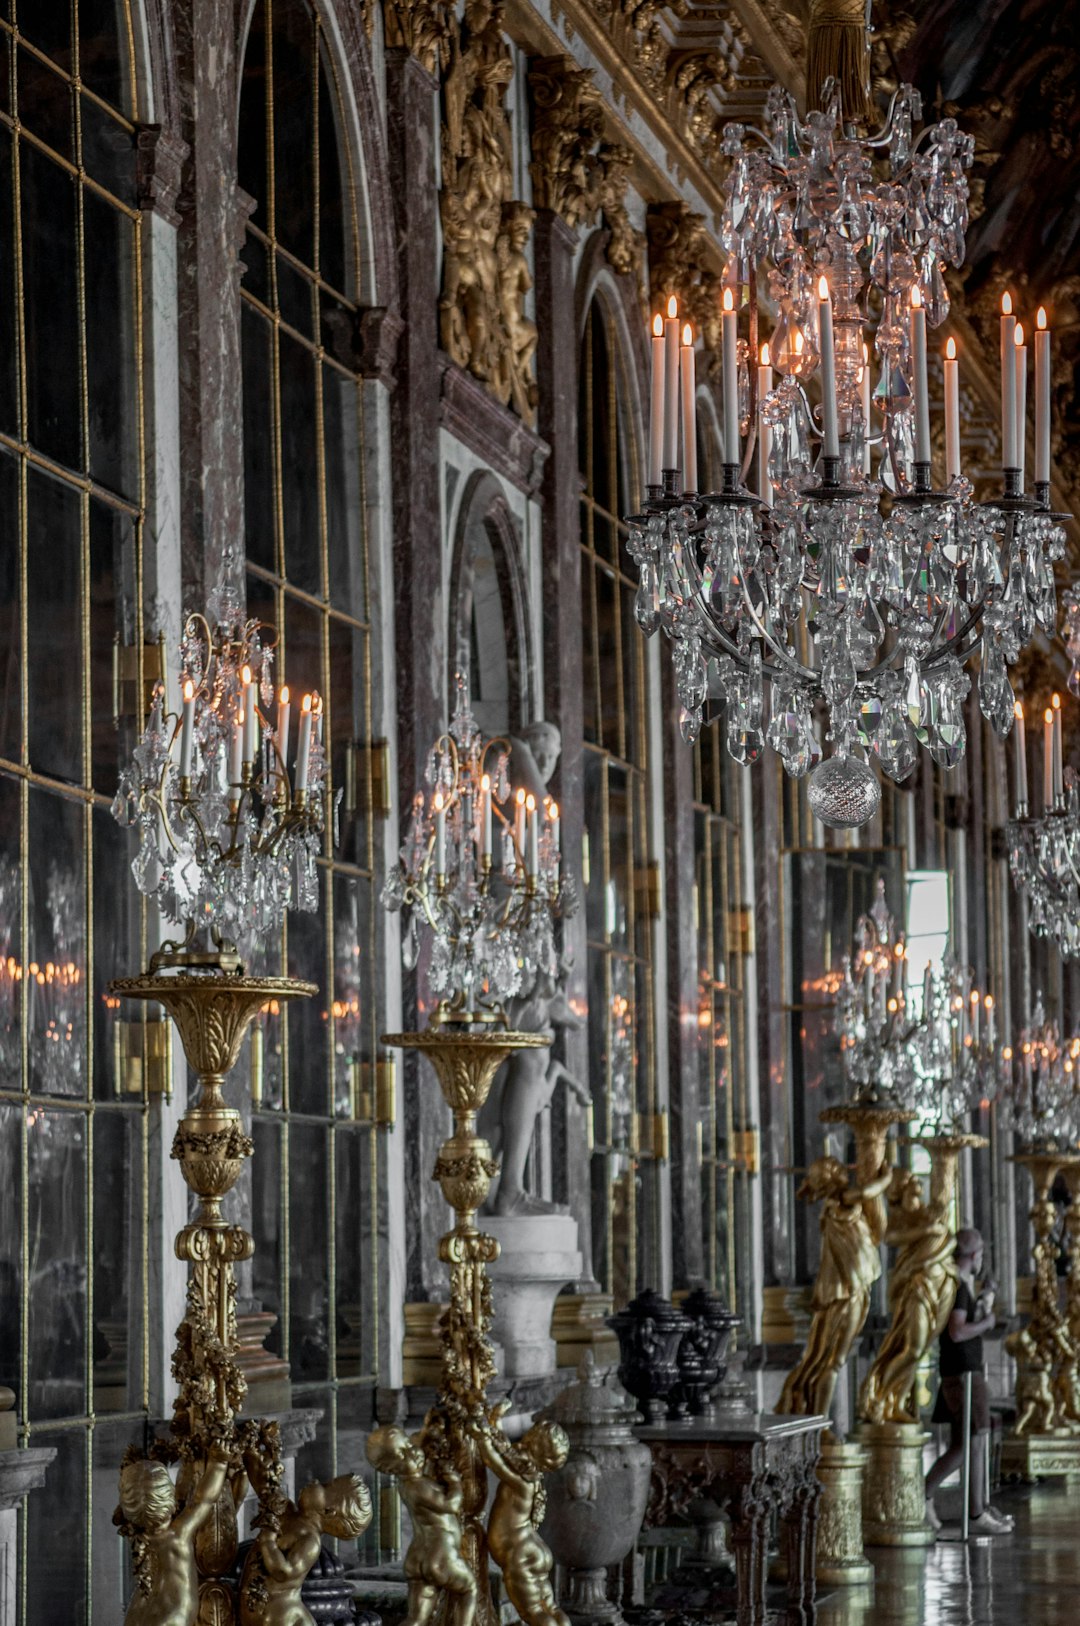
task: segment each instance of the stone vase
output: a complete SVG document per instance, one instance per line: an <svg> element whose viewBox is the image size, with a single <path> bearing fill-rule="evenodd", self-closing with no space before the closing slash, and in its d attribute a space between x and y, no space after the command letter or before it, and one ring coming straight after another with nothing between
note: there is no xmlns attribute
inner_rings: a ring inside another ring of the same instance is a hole
<svg viewBox="0 0 1080 1626"><path fill-rule="evenodd" d="M621 1562L632 1549L644 1517L651 1475L651 1451L633 1434L633 1425L640 1420L632 1402L614 1380L602 1381L589 1351L582 1359L578 1381L563 1391L542 1415L561 1424L570 1439L570 1453L562 1469L547 1476L547 1510L540 1532L566 1576L559 1602L575 1626L593 1622L621 1626L620 1610L606 1595L607 1568Z"/></svg>
<svg viewBox="0 0 1080 1626"><path fill-rule="evenodd" d="M654 1290L648 1289L607 1321L619 1338L620 1358L618 1377L623 1386L639 1403L650 1422L663 1420L664 1403L680 1380L678 1357L682 1336L693 1327L690 1318Z"/></svg>

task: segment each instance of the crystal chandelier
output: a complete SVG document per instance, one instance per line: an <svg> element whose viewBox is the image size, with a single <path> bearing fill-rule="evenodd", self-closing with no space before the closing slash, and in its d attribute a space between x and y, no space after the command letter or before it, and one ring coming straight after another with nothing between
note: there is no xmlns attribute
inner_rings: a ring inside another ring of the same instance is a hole
<svg viewBox="0 0 1080 1626"><path fill-rule="evenodd" d="M1042 997L1039 993L1031 1018L1021 1033L1018 1043L1002 1052L1004 1060L1001 1097L1003 1127L1012 1130L1024 1146L1034 1149L1071 1149L1080 1139L1080 1036L1062 1041L1058 1024L1047 1019Z"/></svg>
<svg viewBox="0 0 1080 1626"><path fill-rule="evenodd" d="M411 970L418 962L421 930L431 932L430 987L440 999L432 1023L505 1022L505 1002L531 988L538 974L555 977L559 966L553 923L577 909L576 890L561 870L559 809L554 799L510 786L510 743L504 739L484 740L472 713L467 683L459 676L454 713L448 730L434 743L425 765L425 788L417 791L399 863L389 873L381 896L384 907L407 912L402 958Z"/></svg>
<svg viewBox="0 0 1080 1626"><path fill-rule="evenodd" d="M304 695L298 711L292 774L289 769L293 705L287 684L274 693L271 675L277 633L265 624L247 617L238 603L222 597L208 618L196 613L187 619L180 645L181 695L179 715L168 711L164 684L156 684L146 729L121 780L112 810L118 821L138 828L141 844L131 866L140 892L155 898L167 920L188 925L184 950L166 944L174 961L197 961L196 930L208 929L217 945L230 950L266 935L279 925L288 907L312 912L318 905L317 859L325 831L326 771L322 703L318 692Z"/></svg>
<svg viewBox="0 0 1080 1626"><path fill-rule="evenodd" d="M684 738L697 737L709 698L725 705L728 751L745 766L770 746L795 778L814 770L809 803L823 823L855 827L871 817L881 798L873 761L898 782L911 774L921 744L943 768L956 765L965 750L966 661L978 655L980 707L1001 736L1013 726L1013 698L1007 668L1038 627L1052 633L1055 619L1053 564L1065 547L1059 516L1050 513L1050 336L1041 310L1035 335L1035 461L1033 493L1025 489L1028 347L1007 295L1002 317L1002 492L977 505L960 461L958 356L950 338L944 361L946 485L932 489L927 333L949 315L944 268L963 262L972 141L948 118L915 134L921 101L911 86L899 89L882 131L860 138L844 118L831 80L822 107L800 121L790 95L773 88L764 131L728 125L723 148L730 161L720 237L727 256L722 316L723 478L719 492L697 493L692 331L680 328L676 301L653 320L650 461L645 512L630 519L628 547L640 573L635 615L647 636L661 628L672 643ZM832 755L822 763L817 712L823 712ZM812 407L806 384L817 376L821 406Z"/></svg>
<svg viewBox="0 0 1080 1626"><path fill-rule="evenodd" d="M972 973L948 956L939 972L928 962L919 992L908 994L909 952L886 905L884 880L878 877L873 907L857 921L852 953L843 960L834 1023L840 1042L845 1072L857 1101L888 1100L916 1109L923 1124L954 1128L970 1111L996 1094L999 1060L994 997L973 987Z"/></svg>
<svg viewBox="0 0 1080 1626"><path fill-rule="evenodd" d="M1060 696L1055 693L1043 719L1042 814L1029 813L1026 735L1026 722L1021 704L1017 701L1014 743L1015 815L1006 828L1010 867L1015 886L1027 897L1028 927L1034 935L1053 939L1065 960L1080 956L1080 795L1073 770L1063 771L1062 712Z"/></svg>

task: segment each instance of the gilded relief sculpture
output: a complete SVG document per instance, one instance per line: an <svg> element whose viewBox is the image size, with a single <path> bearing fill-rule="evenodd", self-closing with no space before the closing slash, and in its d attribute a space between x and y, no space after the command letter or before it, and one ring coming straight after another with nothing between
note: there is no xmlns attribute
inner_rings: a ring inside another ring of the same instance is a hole
<svg viewBox="0 0 1080 1626"><path fill-rule="evenodd" d="M881 1200L892 1179L892 1168L884 1164L866 1183L849 1183L847 1170L836 1158L824 1155L813 1162L797 1195L811 1202L821 1202L821 1261L811 1300L812 1320L805 1353L786 1381L777 1410L782 1413L829 1416L838 1378L866 1321L871 1288L881 1273L879 1249L886 1228Z"/></svg>
<svg viewBox="0 0 1080 1626"><path fill-rule="evenodd" d="M532 279L524 253L534 216L528 206L512 198L513 180L510 120L503 100L514 69L502 31L502 6L489 0L468 0L461 24L451 31L443 84L441 221L443 236L443 283L440 301L441 345L456 363L482 380L501 403L510 405L531 425L535 418L536 384L532 369L537 330L525 310Z"/></svg>

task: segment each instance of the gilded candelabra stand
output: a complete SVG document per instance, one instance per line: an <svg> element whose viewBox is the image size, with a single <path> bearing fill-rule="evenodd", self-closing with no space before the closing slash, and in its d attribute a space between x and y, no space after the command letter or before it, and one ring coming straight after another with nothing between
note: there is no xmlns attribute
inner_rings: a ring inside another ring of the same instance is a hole
<svg viewBox="0 0 1080 1626"><path fill-rule="evenodd" d="M1035 1267L1030 1318L1026 1326L1010 1334L1006 1346L1017 1362L1016 1422L1003 1447L1003 1470L1032 1480L1051 1475L1080 1475L1080 1280L1078 1276L1080 1219L1072 1218L1080 1190L1080 1153L1045 1146L1014 1154L1013 1161L1031 1174L1034 1196L1030 1216L1034 1237L1032 1252ZM1064 1177L1073 1200L1066 1231L1069 1250L1066 1309L1061 1307L1057 1269L1059 1246L1055 1236L1057 1213L1050 1191L1059 1173Z"/></svg>
<svg viewBox="0 0 1080 1626"><path fill-rule="evenodd" d="M535 1532L543 1515L543 1472L558 1466L569 1445L556 1425L540 1422L515 1446L501 1429L502 1407L489 1405L486 1388L496 1372L491 1342L492 1288L487 1268L499 1255L498 1242L478 1229L475 1219L498 1169L487 1141L477 1133L477 1119L499 1067L516 1051L550 1045L551 1034L508 1030L504 1003L557 965L552 922L575 901L560 877L558 806L537 787L510 792L508 741L484 741L471 713L466 684L459 678L454 716L427 759L426 790L418 791L400 861L383 890L384 907L407 910L406 963L417 963L417 926L430 941L429 983L439 1000L427 1031L387 1035L385 1044L421 1051L431 1063L454 1120L453 1133L440 1149L433 1173L455 1215L455 1227L440 1240L439 1255L450 1271L450 1302L439 1327L443 1358L436 1400L414 1445L434 1486L427 1501L442 1499L461 1521L460 1558L473 1578L478 1626L494 1626L495 1614L488 1573L488 1552L502 1568L505 1588L525 1624L551 1622L550 1558ZM405 1442L385 1428L368 1445L374 1465L402 1476L402 1493L414 1511L421 1496ZM441 1594L451 1621L465 1605L452 1554L446 1567L428 1578ZM489 1466L501 1482L486 1526ZM426 1563L415 1540L411 1574ZM531 1527L525 1550L519 1535Z"/></svg>

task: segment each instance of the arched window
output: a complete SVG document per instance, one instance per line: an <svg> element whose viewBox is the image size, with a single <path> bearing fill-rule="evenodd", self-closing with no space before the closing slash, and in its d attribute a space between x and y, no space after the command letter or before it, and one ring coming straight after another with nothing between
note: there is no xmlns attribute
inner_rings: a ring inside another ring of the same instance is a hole
<svg viewBox="0 0 1080 1626"><path fill-rule="evenodd" d="M593 1091L593 1266L604 1288L622 1303L646 1283L639 1279L639 1237L651 1230L649 1212L639 1213L641 1196L651 1202L654 1184L648 1179L656 1121L652 948L655 873L649 866L647 811L648 751L646 645L633 616L635 583L629 572L620 517L628 512L639 482L624 419L629 392L621 375L614 325L601 298L594 299L587 313L581 356L579 414L580 465L584 481L581 509L585 748L584 756L585 848L583 858L588 956L590 1075Z"/></svg>
<svg viewBox="0 0 1080 1626"><path fill-rule="evenodd" d="M342 790L340 842L327 841L318 914L291 914L277 943L266 946L265 968L314 980L321 995L265 1017L254 1056L260 1100L254 1116L253 1296L279 1319L267 1345L289 1361L296 1404L323 1409L318 1438L297 1473L333 1471L341 1432L361 1432L369 1423L376 1372L378 1255L376 1122L388 1112L385 1064L378 1061L373 884L371 656L364 450L364 385L356 362L357 289L361 249L354 201L356 192L335 57L320 13L304 0L260 0L253 14L244 64L239 127L239 183L255 201L243 253L242 308L246 538L249 607L279 628L278 676L296 696L315 688L325 697L325 726L334 790Z"/></svg>
<svg viewBox="0 0 1080 1626"><path fill-rule="evenodd" d="M144 645L142 586L148 462L143 404L144 224L136 199L136 122L139 118L133 13L127 0L19 5L5 0L0 17L4 72L0 117L0 1029L0 1383L15 1389L24 1442L57 1451L44 1486L29 1500L22 1528L20 1620L116 1620L121 1598L118 1557L103 1559L91 1532L111 1519L116 1484L102 1485L97 1470L144 1436L148 1399L148 1097L140 1061L143 1027L106 996L109 979L146 964L145 920L130 878L128 836L109 815L120 759L131 750L158 650Z"/></svg>

